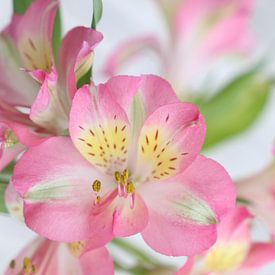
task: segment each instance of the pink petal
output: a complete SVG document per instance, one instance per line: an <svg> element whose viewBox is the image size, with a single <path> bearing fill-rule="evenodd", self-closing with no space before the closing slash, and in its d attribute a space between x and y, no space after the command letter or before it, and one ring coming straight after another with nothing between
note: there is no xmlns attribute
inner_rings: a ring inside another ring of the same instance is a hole
<svg viewBox="0 0 275 275"><path fill-rule="evenodd" d="M40 143L44 140L31 131L29 128L24 125L17 123L9 121L5 123L0 123L0 171L3 169L21 153L25 150L25 148L30 146L34 146ZM8 137L5 136L8 134Z"/></svg>
<svg viewBox="0 0 275 275"><path fill-rule="evenodd" d="M190 165L199 153L203 144L205 133L205 123L196 106L188 103L175 103L159 107L145 122L141 130L138 143L138 158L136 171L139 177L141 177L144 181L149 180L158 180L168 178L181 172Z"/></svg>
<svg viewBox="0 0 275 275"><path fill-rule="evenodd" d="M11 148L4 148L4 146L1 146L0 153L0 171L1 171L6 167L14 160L18 157L20 153L21 153L25 150L25 146L21 145L23 144L18 143Z"/></svg>
<svg viewBox="0 0 275 275"><path fill-rule="evenodd" d="M16 164L12 181L16 190L24 199L24 213L26 224L32 229L41 235L55 240L71 242L89 238L93 232L94 229L105 225L92 218L95 195L90 184L96 179L106 182L102 175L97 173L86 160L82 158L71 142L69 138L61 137L51 138L37 146L29 149ZM105 233L103 229L100 232Z"/></svg>
<svg viewBox="0 0 275 275"><path fill-rule="evenodd" d="M102 248L97 249L86 253L80 257L80 262L82 269L83 275L87 274L92 275L110 275L114 274L114 271L113 260L106 248L102 247Z"/></svg>
<svg viewBox="0 0 275 275"><path fill-rule="evenodd" d="M176 256L185 255L193 255L203 251L210 247L216 241L216 222L225 215L228 211L234 207L235 199L235 192L234 187L230 178L224 169L217 163L212 160L199 156L183 173L166 181L148 184L142 187L142 195L148 208L149 216L149 222L142 235L147 244L157 251L163 254Z"/></svg>
<svg viewBox="0 0 275 275"><path fill-rule="evenodd" d="M104 70L105 74L113 76L119 72L122 66L138 56L142 53L146 52L148 50L152 50L157 54L161 56L161 48L157 39L153 36L144 36L136 38L124 42L117 47L111 54L108 58L106 63L104 66Z"/></svg>
<svg viewBox="0 0 275 275"><path fill-rule="evenodd" d="M250 244L251 224L252 216L245 207L239 207L234 209L227 214L219 225L218 228L218 241L225 242L243 242L247 244L248 245Z"/></svg>
<svg viewBox="0 0 275 275"><path fill-rule="evenodd" d="M3 33L0 36L0 96L1 100L13 105L26 106L30 106L34 99L36 95L39 88L38 84L24 71L20 70L21 64L19 58L15 56L17 55L16 50L7 37Z"/></svg>
<svg viewBox="0 0 275 275"><path fill-rule="evenodd" d="M269 209L275 209L275 187L274 183L275 171L275 165L273 161L270 165L257 174L254 175L236 182L237 190L238 197L245 200L249 201L248 209L267 226L271 233L275 233L275 218L272 211Z"/></svg>
<svg viewBox="0 0 275 275"><path fill-rule="evenodd" d="M116 207L113 217L113 234L117 237L123 237L130 236L136 234L140 232L144 229L148 222L148 212L147 208L142 199L137 193L135 199L134 207L133 210L130 206L130 201L128 200L125 201L125 198L120 199L120 201Z"/></svg>
<svg viewBox="0 0 275 275"><path fill-rule="evenodd" d="M70 106L65 104L67 103L60 100L60 95L57 84L57 75L55 71L50 72L52 73L46 75L42 85L38 94L31 108L30 114L30 118L38 125L46 129L50 132L59 134L64 132L68 128L68 124L69 110Z"/></svg>
<svg viewBox="0 0 275 275"><path fill-rule="evenodd" d="M70 116L70 131L71 137L75 145L82 155L95 166L99 169L111 175L117 170L122 171L126 168L127 160L127 151L130 140L130 129L127 116L124 111L109 92L104 85L100 85L97 90L93 95L88 86L85 86L78 90L78 91L74 98Z"/></svg>
<svg viewBox="0 0 275 275"><path fill-rule="evenodd" d="M51 45L52 39L52 34L54 19L58 4L58 0L35 0L27 10L24 15L18 17L15 23L9 27L7 31L15 41L25 68L29 70L35 70L39 69L50 72L52 61L52 49Z"/></svg>
<svg viewBox="0 0 275 275"><path fill-rule="evenodd" d="M243 265L243 268L248 268L257 269L261 268L265 265L267 264L275 261L275 244L267 243L253 243L251 247L248 255Z"/></svg>
<svg viewBox="0 0 275 275"><path fill-rule="evenodd" d="M62 91L64 99L70 102L74 95L76 91L76 83L79 77L83 76L84 73L88 71L92 64L88 60L91 56L94 49L97 45L103 38L102 34L90 28L82 27L76 27L68 32L64 38L61 45L59 62L60 66L58 72L60 79L61 85L64 91ZM84 66L86 61L90 64ZM79 69L81 65L82 69ZM85 67L86 71L84 69Z"/></svg>
<svg viewBox="0 0 275 275"><path fill-rule="evenodd" d="M157 76L151 75L144 75L140 77L118 76L112 78L105 84L110 91L113 95L113 96L122 107L130 118L133 112L134 104L138 107L145 112L144 119L152 113L158 108L166 104L179 102L177 97L171 86L168 82L161 78ZM139 113L140 114L136 114L140 116L143 114Z"/></svg>
<svg viewBox="0 0 275 275"><path fill-rule="evenodd" d="M23 201L22 199L16 191L15 191L12 183L9 183L6 189L5 194L5 203L8 210L11 215L17 218L22 221L24 221L23 212Z"/></svg>

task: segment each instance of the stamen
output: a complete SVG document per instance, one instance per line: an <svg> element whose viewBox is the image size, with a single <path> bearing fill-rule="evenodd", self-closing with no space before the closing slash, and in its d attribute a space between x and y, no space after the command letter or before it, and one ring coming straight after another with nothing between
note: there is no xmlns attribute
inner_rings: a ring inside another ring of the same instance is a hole
<svg viewBox="0 0 275 275"><path fill-rule="evenodd" d="M115 181L116 179L117 183L121 183L121 176L120 172L116 171L114 175L115 177Z"/></svg>
<svg viewBox="0 0 275 275"><path fill-rule="evenodd" d="M13 269L16 267L16 261L14 259L10 262L9 266L12 270Z"/></svg>
<svg viewBox="0 0 275 275"><path fill-rule="evenodd" d="M98 193L101 189L101 182L99 180L95 180L92 185L93 191Z"/></svg>
<svg viewBox="0 0 275 275"><path fill-rule="evenodd" d="M127 184L127 188L126 189L128 194L133 194L135 191L135 187L133 183L132 182L128 182Z"/></svg>
<svg viewBox="0 0 275 275"><path fill-rule="evenodd" d="M95 201L96 206L98 203L99 205L101 201L101 197L98 195L97 194Z"/></svg>
<svg viewBox="0 0 275 275"><path fill-rule="evenodd" d="M128 180L129 176L129 172L128 169L125 169L123 172L123 178L124 184L126 184Z"/></svg>
<svg viewBox="0 0 275 275"><path fill-rule="evenodd" d="M23 269L25 273L26 271L26 273L30 271L31 267L31 262L30 258L24 258L23 263Z"/></svg>

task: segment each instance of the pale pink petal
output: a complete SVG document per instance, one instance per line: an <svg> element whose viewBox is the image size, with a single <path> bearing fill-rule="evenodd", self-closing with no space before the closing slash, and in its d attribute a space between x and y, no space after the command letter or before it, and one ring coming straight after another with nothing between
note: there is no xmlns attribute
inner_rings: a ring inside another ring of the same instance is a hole
<svg viewBox="0 0 275 275"><path fill-rule="evenodd" d="M142 235L147 244L157 251L163 254L176 256L183 255L193 255L203 251L210 247L216 240L216 231L217 223L228 211L234 207L235 201L235 192L234 187L230 178L224 169L217 163L209 159L203 157L199 157L181 174L168 180L149 184L142 186L142 195L148 208L149 216L149 222Z"/></svg>
<svg viewBox="0 0 275 275"><path fill-rule="evenodd" d="M20 153L21 153L25 150L25 146L19 143L10 148L4 148L4 146L1 146L0 153L0 171L1 171L6 167L14 160L18 157Z"/></svg>
<svg viewBox="0 0 275 275"><path fill-rule="evenodd" d="M93 50L97 45L103 38L102 34L90 28L82 27L76 27L68 32L64 38L61 45L60 52L59 62L60 66L58 70L58 74L60 77L60 85L63 90L62 93L63 101L71 101L76 91L76 84L78 79L82 76L89 70L92 65L93 61Z"/></svg>
<svg viewBox="0 0 275 275"><path fill-rule="evenodd" d="M220 224L218 228L218 241L225 242L242 242L247 243L248 246L250 244L250 240L251 226L252 216L245 207L238 207L228 213L225 217Z"/></svg>
<svg viewBox="0 0 275 275"><path fill-rule="evenodd" d="M29 149L16 164L12 180L16 191L19 192L24 199L24 213L26 224L32 229L41 235L56 240L70 242L85 239L92 237L93 231L96 228L105 235L103 218L102 223L98 223L98 220L92 218L95 196L91 185L96 178L104 182L108 182L102 175L95 171L91 165L82 157L74 147L69 138L61 137L51 138L37 146ZM104 184L105 193L108 186ZM102 226L104 230L100 230Z"/></svg>
<svg viewBox="0 0 275 275"><path fill-rule="evenodd" d="M142 181L157 180L168 178L181 172L190 165L197 156L202 147L205 134L205 123L203 118L200 114L198 108L194 105L187 103L175 103L159 107L145 122L141 130L138 143L138 155L136 171L138 177L141 177Z"/></svg>
<svg viewBox="0 0 275 275"><path fill-rule="evenodd" d="M134 38L128 41L126 41L119 45L111 54L108 58L106 63L103 68L105 75L112 76L116 74L120 71L121 67L140 55L146 53L146 51L151 50L155 53L160 56L162 55L162 51L158 40L153 36L144 36L142 37Z"/></svg>
<svg viewBox="0 0 275 275"><path fill-rule="evenodd" d="M275 233L275 218L272 211L269 209L275 209L275 180L274 182L275 174L275 164L273 160L270 165L258 173L252 176L243 179L236 182L238 198L246 200L249 202L248 209L267 226L271 233Z"/></svg>
<svg viewBox="0 0 275 275"><path fill-rule="evenodd" d="M127 151L130 140L130 127L127 116L124 111L109 92L104 85L100 85L94 94L87 85L79 89L74 98L70 116L70 131L71 137L75 145L82 155L97 168L113 176L113 173L117 170L122 171L126 168L127 160Z"/></svg>
<svg viewBox="0 0 275 275"><path fill-rule="evenodd" d="M22 199L16 191L15 191L12 183L9 183L5 191L5 203L8 210L11 215L19 219L19 220L24 221L23 212L23 201Z"/></svg>
<svg viewBox="0 0 275 275"><path fill-rule="evenodd" d="M25 69L31 70L35 70L39 69L45 71L50 71L53 60L52 59L52 32L55 15L58 5L58 0L35 0L30 6L25 13L25 14L17 18L16 22L11 26L10 26L6 32L14 39Z"/></svg>
<svg viewBox="0 0 275 275"><path fill-rule="evenodd" d="M80 264L82 269L83 275L87 274L92 275L110 275L114 274L114 269L113 260L106 248L103 247L98 249L91 251L84 254L80 257Z"/></svg>
<svg viewBox="0 0 275 275"><path fill-rule="evenodd" d="M272 262L275 262L275 244L269 243L253 243L242 267L245 268L257 269L261 268L265 265Z"/></svg>
<svg viewBox="0 0 275 275"><path fill-rule="evenodd" d="M20 106L30 106L34 99L38 91L39 87L37 83L25 72L19 69L22 65L19 58L15 48L11 41L2 33L0 36L0 95L1 101L5 101L9 104Z"/></svg>
<svg viewBox="0 0 275 275"><path fill-rule="evenodd" d="M31 120L42 127L48 130L49 132L61 134L68 128L69 106L62 104L60 98L60 94L57 85L57 75L55 71L50 72L52 73L46 75L43 82L39 92L31 108L30 115Z"/></svg>

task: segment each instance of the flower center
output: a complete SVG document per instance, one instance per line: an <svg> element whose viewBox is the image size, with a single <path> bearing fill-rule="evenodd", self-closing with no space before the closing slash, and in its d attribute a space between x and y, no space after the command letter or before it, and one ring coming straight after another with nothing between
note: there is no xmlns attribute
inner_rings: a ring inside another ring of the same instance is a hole
<svg viewBox="0 0 275 275"><path fill-rule="evenodd" d="M77 242L69 243L67 244L70 252L73 256L78 257L81 255L84 250L85 243L83 242L85 241L79 241Z"/></svg>
<svg viewBox="0 0 275 275"><path fill-rule="evenodd" d="M135 194L135 186L133 182L129 180L129 171L130 170L126 169L121 173L119 171L115 171L114 173L114 177L116 184L117 182L118 195L119 197L130 198L130 206L132 210L134 206ZM101 196L99 195L101 188L101 183L99 180L95 180L92 185L92 188L96 195L95 204L100 204L101 200Z"/></svg>
<svg viewBox="0 0 275 275"><path fill-rule="evenodd" d="M18 143L18 140L14 132L10 129L6 129L4 132L3 136L3 140L5 145L5 148L10 148L14 146L14 145Z"/></svg>

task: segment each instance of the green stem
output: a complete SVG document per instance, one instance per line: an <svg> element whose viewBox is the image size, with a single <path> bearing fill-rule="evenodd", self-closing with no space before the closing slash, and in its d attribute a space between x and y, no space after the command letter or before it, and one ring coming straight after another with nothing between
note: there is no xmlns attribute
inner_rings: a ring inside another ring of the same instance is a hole
<svg viewBox="0 0 275 275"><path fill-rule="evenodd" d="M113 239L112 244L113 244L123 250L128 252L130 254L136 258L141 262L151 266L160 266L160 262L159 264L156 260L151 259L151 256L148 255L139 249L128 242L120 239Z"/></svg>

